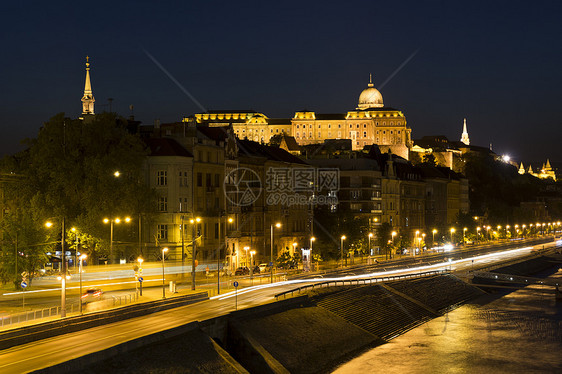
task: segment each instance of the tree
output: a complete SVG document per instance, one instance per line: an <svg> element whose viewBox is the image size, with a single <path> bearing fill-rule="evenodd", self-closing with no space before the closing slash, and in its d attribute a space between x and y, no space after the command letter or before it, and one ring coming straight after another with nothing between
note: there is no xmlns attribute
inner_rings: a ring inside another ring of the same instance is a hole
<svg viewBox="0 0 562 374"><path fill-rule="evenodd" d="M391 244L392 238L392 227L389 223L385 222L380 225L377 229L376 238L376 243L387 256L390 252L391 254L392 242Z"/></svg>
<svg viewBox="0 0 562 374"><path fill-rule="evenodd" d="M427 153L429 154L425 154L422 159L422 164L430 166L435 167L437 166L437 162L435 156L431 153Z"/></svg>
<svg viewBox="0 0 562 374"><path fill-rule="evenodd" d="M1 224L6 236L13 238L20 232L24 232L23 236L18 234L18 240L37 240L44 242L46 237L60 241L60 226L63 216L67 229L76 225L82 237L81 250L94 255L103 255L108 249L109 228L102 223L103 218L128 215L135 217L142 213L153 212L155 208L155 194L145 185L143 175L143 164L148 153L141 139L127 131L127 121L111 113L97 114L91 122L66 118L61 112L46 122L35 139L27 140L28 149L16 155L7 157L2 162L2 172L20 177L11 181L6 189L6 201L18 204L6 216ZM43 228L46 219L53 219L54 229L47 234ZM20 226L28 228L26 232L9 222L18 220ZM128 234L131 241L135 240L131 224ZM42 233L42 237L30 234L34 229ZM114 171L121 171L119 179L114 176ZM37 247L40 252L46 249ZM18 210L26 214L19 214Z"/></svg>
<svg viewBox="0 0 562 374"><path fill-rule="evenodd" d="M268 145L270 146L279 147L283 137L283 134L276 134L272 136L271 135Z"/></svg>

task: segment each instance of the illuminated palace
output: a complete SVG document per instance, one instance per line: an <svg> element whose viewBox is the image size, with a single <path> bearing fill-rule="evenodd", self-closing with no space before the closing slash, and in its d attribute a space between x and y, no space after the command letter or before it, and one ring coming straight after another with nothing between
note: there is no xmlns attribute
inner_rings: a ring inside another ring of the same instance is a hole
<svg viewBox="0 0 562 374"><path fill-rule="evenodd" d="M206 113L199 113L190 118L183 118L187 122L194 121L198 124L205 124L212 127L232 125L234 132L238 138L267 143L273 135L284 134L294 137L299 145L322 143L329 139L351 139L353 150L358 150L372 144L377 144L382 152L390 151L409 160L409 150L412 145L411 132L404 115L400 110L384 106L382 94L374 86L371 78L368 87L361 92L357 108L346 113L328 114L317 113L313 111L297 111L292 119L270 119L264 114L252 111L210 111Z"/></svg>

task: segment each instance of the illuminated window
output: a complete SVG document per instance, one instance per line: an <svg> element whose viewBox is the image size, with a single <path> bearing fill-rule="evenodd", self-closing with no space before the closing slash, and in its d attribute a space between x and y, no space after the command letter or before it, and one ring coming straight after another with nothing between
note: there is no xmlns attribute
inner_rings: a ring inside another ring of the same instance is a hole
<svg viewBox="0 0 562 374"><path fill-rule="evenodd" d="M367 132L363 132L363 137L367 137Z"/></svg>

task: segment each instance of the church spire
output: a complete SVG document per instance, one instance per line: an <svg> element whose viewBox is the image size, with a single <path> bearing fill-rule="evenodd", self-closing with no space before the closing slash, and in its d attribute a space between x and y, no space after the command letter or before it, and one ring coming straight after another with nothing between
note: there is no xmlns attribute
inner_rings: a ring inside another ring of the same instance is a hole
<svg viewBox="0 0 562 374"><path fill-rule="evenodd" d="M464 120L463 127L463 131L461 137L461 142L465 144L465 145L469 145L470 143L469 136L467 131L466 118Z"/></svg>
<svg viewBox="0 0 562 374"><path fill-rule="evenodd" d="M86 76L85 81L84 94L81 101L83 106L82 115L94 114L94 104L95 100L93 94L91 86L90 75L90 67L89 58L90 57L86 56Z"/></svg>

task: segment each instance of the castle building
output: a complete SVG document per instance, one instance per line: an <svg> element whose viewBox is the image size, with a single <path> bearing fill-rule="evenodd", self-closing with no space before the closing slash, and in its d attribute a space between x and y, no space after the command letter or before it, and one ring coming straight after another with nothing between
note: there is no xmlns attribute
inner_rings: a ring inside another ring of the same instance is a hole
<svg viewBox="0 0 562 374"><path fill-rule="evenodd" d="M548 158L545 164L544 162L539 170L536 172L534 172L530 164L529 167L526 171L522 161L518 170L518 174L529 174L537 178L544 179L551 179L556 182L556 172L552 167Z"/></svg>
<svg viewBox="0 0 562 374"><path fill-rule="evenodd" d="M384 106L382 95L374 86L371 78L368 87L361 92L356 110L335 114L322 114L311 111L297 111L291 121L292 125L291 134L300 145L321 143L329 139L351 139L353 150L359 150L371 144L377 144L382 152L389 151L406 159L409 159L409 150L412 145L411 136L411 130L408 126L404 114L399 110Z"/></svg>
<svg viewBox="0 0 562 374"><path fill-rule="evenodd" d="M191 117L184 118L185 122L214 127L232 126L235 135L240 139L246 139L267 144L272 136L283 134L293 136L299 145L318 144L330 139L351 139L353 150L359 150L369 145L377 144L382 152L389 151L408 160L409 150L413 144L411 140L411 130L408 126L404 114L399 110L384 106L382 94L374 86L371 78L367 88L360 93L357 109L343 113L317 113L313 111L297 111L292 119L278 118L268 118L265 114L249 110L243 111L211 111L195 114Z"/></svg>

